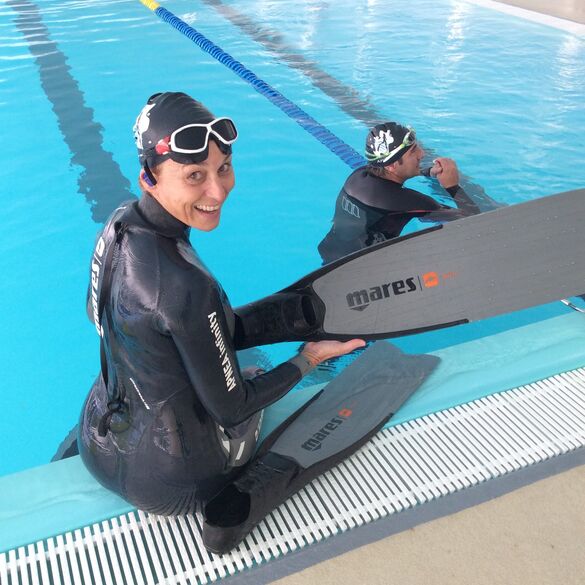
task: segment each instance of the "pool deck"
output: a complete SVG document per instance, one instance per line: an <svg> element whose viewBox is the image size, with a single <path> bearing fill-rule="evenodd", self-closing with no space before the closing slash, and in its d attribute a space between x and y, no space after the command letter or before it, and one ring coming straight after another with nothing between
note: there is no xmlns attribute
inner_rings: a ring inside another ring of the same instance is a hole
<svg viewBox="0 0 585 585"><path fill-rule="evenodd" d="M340 583L372 585L390 585L394 583L405 585L429 583L437 585L582 585L585 581L585 559L582 548L585 531L585 465L548 478L482 504L420 525L336 557L274 582L279 585L336 585Z"/></svg>
<svg viewBox="0 0 585 585"><path fill-rule="evenodd" d="M341 583L376 585L431 583L437 585L581 585L585 582L585 557L582 547L585 537L585 464L567 471L551 476L486 502L425 523L345 553L273 582L279 585L337 585ZM585 2L578 0L508 0L502 3L579 23L585 25Z"/></svg>
<svg viewBox="0 0 585 585"><path fill-rule="evenodd" d="M518 7L554 17L568 20L582 24L585 24L585 2L582 0L557 0L553 1L549 0L495 0L500 3Z"/></svg>

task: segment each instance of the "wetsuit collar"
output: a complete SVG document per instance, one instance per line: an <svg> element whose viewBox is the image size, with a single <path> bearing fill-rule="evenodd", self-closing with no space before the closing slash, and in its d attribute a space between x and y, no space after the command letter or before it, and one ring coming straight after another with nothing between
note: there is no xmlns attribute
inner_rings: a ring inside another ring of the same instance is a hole
<svg viewBox="0 0 585 585"><path fill-rule="evenodd" d="M142 216L162 235L175 238L184 236L188 238L191 228L176 218L167 211L162 206L154 197L145 191L138 203L138 208Z"/></svg>
<svg viewBox="0 0 585 585"><path fill-rule="evenodd" d="M388 181L392 183L394 183L402 187L405 181L401 181L396 179L397 178L391 178L388 176L380 177L370 172L366 168L365 170L366 174L374 179L376 179L380 181Z"/></svg>

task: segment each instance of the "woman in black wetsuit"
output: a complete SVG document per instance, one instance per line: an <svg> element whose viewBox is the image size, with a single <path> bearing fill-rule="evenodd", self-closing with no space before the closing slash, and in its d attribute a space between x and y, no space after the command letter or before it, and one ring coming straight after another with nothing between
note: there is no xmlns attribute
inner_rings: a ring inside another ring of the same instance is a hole
<svg viewBox="0 0 585 585"><path fill-rule="evenodd" d="M128 202L113 212L99 236L91 259L88 313L101 338L101 370L84 404L79 427L79 451L86 466L101 483L140 509L161 514L194 513L198 504L233 478L254 452L263 408L281 398L316 364L364 345L363 341L306 343L301 353L268 372L244 380L234 352L250 346L242 318L233 311L223 290L189 243L190 227L208 232L218 226L222 207L235 182L230 149L238 134L232 120L214 117L203 105L184 94L168 92L152 96L139 115L134 129L141 165L142 199Z"/></svg>

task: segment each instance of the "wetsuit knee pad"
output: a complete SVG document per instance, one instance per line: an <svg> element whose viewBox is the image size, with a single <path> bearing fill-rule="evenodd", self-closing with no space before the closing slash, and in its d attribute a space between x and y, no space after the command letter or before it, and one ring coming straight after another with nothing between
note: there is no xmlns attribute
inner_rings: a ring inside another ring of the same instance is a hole
<svg viewBox="0 0 585 585"><path fill-rule="evenodd" d="M219 439L226 453L228 460L228 467L240 467L246 464L255 452L263 417L263 411L259 411L245 421L233 427L226 429L220 426L217 427Z"/></svg>

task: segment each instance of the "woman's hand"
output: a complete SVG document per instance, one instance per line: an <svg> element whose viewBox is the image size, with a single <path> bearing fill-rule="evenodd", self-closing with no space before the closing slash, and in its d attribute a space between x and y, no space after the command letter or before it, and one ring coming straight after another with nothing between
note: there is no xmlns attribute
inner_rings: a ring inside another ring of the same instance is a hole
<svg viewBox="0 0 585 585"><path fill-rule="evenodd" d="M346 342L334 341L306 342L301 354L309 361L313 367L326 360L331 358L336 357L350 353L355 350L366 345L365 341L361 339L354 339Z"/></svg>

